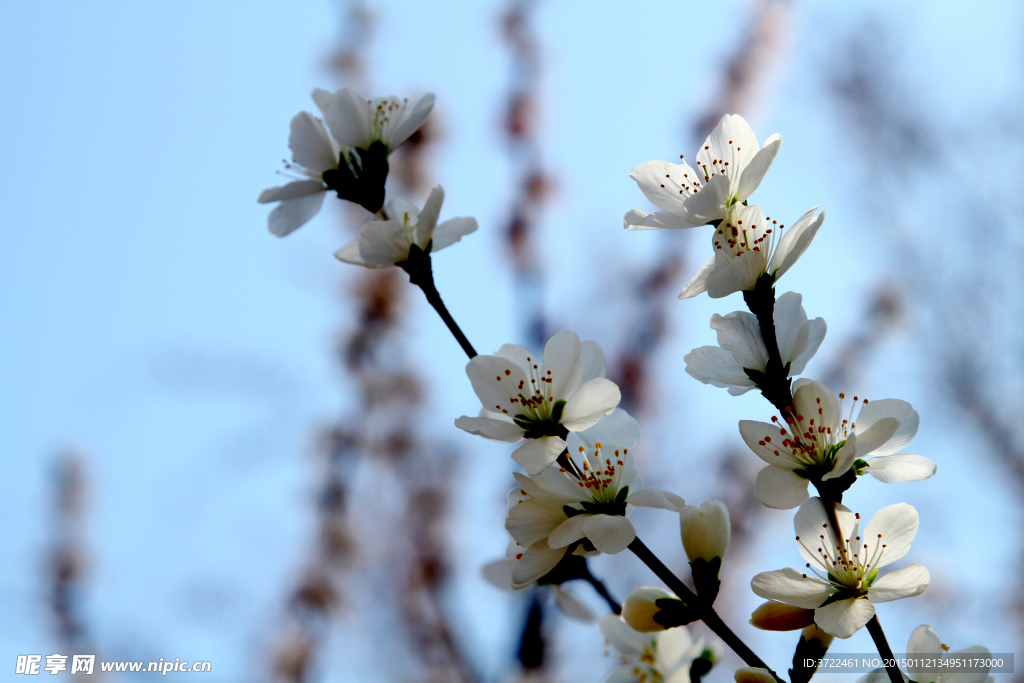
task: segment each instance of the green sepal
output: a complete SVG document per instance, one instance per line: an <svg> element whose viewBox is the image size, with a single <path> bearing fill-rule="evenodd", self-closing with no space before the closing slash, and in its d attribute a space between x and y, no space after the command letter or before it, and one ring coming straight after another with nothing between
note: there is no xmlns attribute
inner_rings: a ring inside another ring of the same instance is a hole
<svg viewBox="0 0 1024 683"><path fill-rule="evenodd" d="M657 623L667 628L671 628L692 623L700 618L698 611L686 605L680 600L676 598L660 598L655 601L655 605L660 610L653 615L653 620Z"/></svg>
<svg viewBox="0 0 1024 683"><path fill-rule="evenodd" d="M714 557L709 561L702 558L698 558L690 562L692 578L698 594L702 601L709 605L713 604L718 594L720 587L720 573L722 561L721 557Z"/></svg>
<svg viewBox="0 0 1024 683"><path fill-rule="evenodd" d="M561 418L566 404L566 400L560 399L554 403L552 407L552 411L551 420L555 423L560 423Z"/></svg>
<svg viewBox="0 0 1024 683"><path fill-rule="evenodd" d="M340 152L338 167L323 172L322 179L329 189L336 192L339 198L354 202L375 213L383 206L385 195L385 183L389 170L388 158L389 149L380 141L375 141L366 149L357 148Z"/></svg>
<svg viewBox="0 0 1024 683"><path fill-rule="evenodd" d="M761 371L748 368L743 368L744 372L753 383L759 388L760 388L766 385L768 380L767 375Z"/></svg>
<svg viewBox="0 0 1024 683"><path fill-rule="evenodd" d="M572 507L568 505L564 505L562 509L565 514L569 518L582 514L587 514L586 510L580 510Z"/></svg>
<svg viewBox="0 0 1024 683"><path fill-rule="evenodd" d="M629 494L629 488L630 487L626 486L619 491L615 499L615 503L620 504L625 504L627 498Z"/></svg>
<svg viewBox="0 0 1024 683"><path fill-rule="evenodd" d="M870 465L863 459L858 458L853 462L852 468L855 472L857 476L863 476L866 470Z"/></svg>

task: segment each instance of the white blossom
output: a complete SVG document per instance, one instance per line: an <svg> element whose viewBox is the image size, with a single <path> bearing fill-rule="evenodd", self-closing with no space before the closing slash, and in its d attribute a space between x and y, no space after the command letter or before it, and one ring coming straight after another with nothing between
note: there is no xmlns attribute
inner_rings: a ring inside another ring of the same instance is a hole
<svg viewBox="0 0 1024 683"><path fill-rule="evenodd" d="M776 683L776 679L768 669L757 667L742 667L734 672L734 679L736 683Z"/></svg>
<svg viewBox="0 0 1024 683"><path fill-rule="evenodd" d="M257 201L261 203L280 202L268 216L268 225L270 232L279 237L287 235L310 220L320 209L328 189L322 178L324 171L338 168L340 161L340 144L330 136L322 121L306 112L301 112L291 119L289 141L293 162L286 164L286 169L297 177L294 181L282 186L270 188L262 192Z"/></svg>
<svg viewBox="0 0 1024 683"><path fill-rule="evenodd" d="M808 573L790 568L760 573L750 582L754 593L763 598L807 609L814 609L814 621L823 630L839 638L848 638L867 623L875 613L874 604L922 594L930 580L928 569L916 563L879 577L878 570L905 556L916 533L919 522L917 511L910 505L899 503L878 510L861 534L858 516L839 503L835 506L839 529L834 527L821 500L816 497L807 501L796 514L794 524L799 551L807 562Z"/></svg>
<svg viewBox="0 0 1024 683"><path fill-rule="evenodd" d="M629 230L690 228L725 219L730 207L745 202L759 185L770 167L781 143L781 137L776 134L767 139L762 150L748 124L741 116L725 114L707 139L697 155L697 171L684 162L676 164L661 160L645 162L634 167L630 174L648 199L664 211L647 214L635 208L624 216L624 227Z"/></svg>
<svg viewBox="0 0 1024 683"><path fill-rule="evenodd" d="M680 511L680 526L683 545L688 558L692 562L701 559L709 562L715 558L723 558L731 538L731 525L727 507L720 501L703 501L699 507L688 505Z"/></svg>
<svg viewBox="0 0 1024 683"><path fill-rule="evenodd" d="M745 311L736 311L724 316L713 314L710 326L717 332L718 346L701 346L685 356L686 372L699 381L728 390L731 395L740 395L757 386L746 370L764 374L766 370L768 355L757 319L753 314ZM788 292L776 299L774 311L774 326L781 359L790 376L801 374L809 361L816 353L825 336L827 327L824 319L820 317L810 321L801 303L803 299L799 293Z"/></svg>
<svg viewBox="0 0 1024 683"><path fill-rule="evenodd" d="M667 491L643 488L643 480L638 474L631 446L603 442L598 438L603 429L601 424L591 430L570 434L568 439L569 461L565 466L554 465L534 474L512 473L519 486L510 491L506 528L520 548L513 554L512 579L515 587L530 584L550 571L561 559L570 545L576 554L585 555L595 550L610 554L621 552L635 539L636 531L627 517L635 506L664 508L677 511L686 505L684 499Z"/></svg>
<svg viewBox="0 0 1024 683"><path fill-rule="evenodd" d="M691 279L679 294L680 299L692 298L705 291L713 298L720 298L736 292L753 290L759 278L767 274L776 281L791 268L808 247L823 223L825 211L815 214L816 206L807 212L783 235L784 225L765 217L759 206L734 205L712 235L714 254Z"/></svg>
<svg viewBox="0 0 1024 683"><path fill-rule="evenodd" d="M654 633L641 633L634 630L619 616L609 613L599 620L600 629L607 642L617 650L621 664L610 672L603 683L690 683L690 665L705 652L703 637L693 641L685 625Z"/></svg>
<svg viewBox="0 0 1024 683"><path fill-rule="evenodd" d="M618 387L605 377L605 360L601 348L593 341L580 342L579 337L568 329L562 329L550 338L545 346L543 359L538 359L524 347L506 344L493 355L478 355L467 364L466 372L483 407L478 417L462 416L455 421L456 426L470 433L510 443L526 442L513 452L512 458L532 475L538 473L551 464L566 447L564 432L577 432L591 427L615 409L621 399ZM621 424L628 430L633 430L626 420L633 421L626 415Z"/></svg>
<svg viewBox="0 0 1024 683"><path fill-rule="evenodd" d="M935 464L923 456L897 452L912 440L918 429L919 416L908 402L896 399L885 399L860 403L857 396L849 413L844 418L839 398L820 382L803 378L794 382L793 408L787 417L787 426L780 425L777 417L772 418L773 424L748 420L739 421L740 434L751 450L768 464L756 477L754 496L767 506L782 509L794 508L808 499L808 480L825 481L844 475L859 461L858 472L867 472L885 483L917 481L931 477L938 470Z"/></svg>
<svg viewBox="0 0 1024 683"><path fill-rule="evenodd" d="M343 148L368 149L373 142L380 141L386 146L389 152L395 150L423 125L434 105L434 95L429 93L420 98L410 111L407 98L400 100L394 96L372 99L367 99L347 86L333 93L317 88L312 95L324 115L324 119L333 136Z"/></svg>
<svg viewBox="0 0 1024 683"><path fill-rule="evenodd" d="M638 632L647 633L666 630L665 626L655 621L654 616L662 610L655 603L660 599L678 599L675 595L661 588L645 586L635 588L623 603L621 617L631 628Z"/></svg>
<svg viewBox="0 0 1024 683"><path fill-rule="evenodd" d="M360 230L358 239L346 244L334 254L341 261L371 268L384 268L409 259L410 246L415 245L425 251L429 244L431 254L450 245L477 229L477 221L471 217L452 218L439 224L437 222L444 196L443 188L439 185L432 189L422 210L404 199L396 198L389 200L383 210L384 216L367 222Z"/></svg>
<svg viewBox="0 0 1024 683"><path fill-rule="evenodd" d="M988 659L991 655L989 649L982 646L974 646L958 651L948 652L949 647L941 642L940 638L930 626L925 624L917 627L910 636L906 651L908 660L916 665L908 668L909 677L906 673L901 672L905 681L917 683L983 683L988 679L991 667L967 666L967 659ZM886 683L889 679L885 669L877 669L858 679L856 683ZM935 671L939 660L945 659L940 671ZM932 665L924 664L930 660Z"/></svg>

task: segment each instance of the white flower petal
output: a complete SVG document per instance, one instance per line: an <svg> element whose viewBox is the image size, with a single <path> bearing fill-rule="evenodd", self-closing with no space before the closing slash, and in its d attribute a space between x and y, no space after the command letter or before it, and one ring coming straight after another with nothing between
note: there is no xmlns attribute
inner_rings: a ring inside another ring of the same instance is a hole
<svg viewBox="0 0 1024 683"><path fill-rule="evenodd" d="M835 462L831 471L822 476L822 480L824 481L843 476L847 473L860 454L860 443L856 434L851 433L844 444L835 455Z"/></svg>
<svg viewBox="0 0 1024 683"><path fill-rule="evenodd" d="M543 361L539 369L541 378L551 378L545 393L556 400L567 397L579 384L582 373L581 343L577 334L563 327L546 342L543 354Z"/></svg>
<svg viewBox="0 0 1024 683"><path fill-rule="evenodd" d="M583 526L586 536L599 551L608 554L616 554L626 549L636 536L636 532L630 521L624 516L599 514L588 517L585 521Z"/></svg>
<svg viewBox="0 0 1024 683"><path fill-rule="evenodd" d="M334 256L339 260L343 262L369 267L361 257L359 251L359 240L354 240L335 251Z"/></svg>
<svg viewBox="0 0 1024 683"><path fill-rule="evenodd" d="M542 437L535 439L528 440L512 453L512 459L526 470L530 474L537 474L552 464L565 448L565 441L557 437Z"/></svg>
<svg viewBox="0 0 1024 683"><path fill-rule="evenodd" d="M867 623L875 615L875 607L868 599L852 599L840 600L815 610L815 623L823 630L834 636L845 639L850 637Z"/></svg>
<svg viewBox="0 0 1024 683"><path fill-rule="evenodd" d="M742 116L734 114L725 114L708 136L697 155L698 164L710 171L716 161L720 164L727 160L738 175L748 165L760 148L755 135L746 121Z"/></svg>
<svg viewBox="0 0 1024 683"><path fill-rule="evenodd" d="M863 457L873 452L888 442L896 434L900 424L897 419L890 417L885 417L879 419L872 424L870 428L862 431L858 428L856 433L857 443L857 457Z"/></svg>
<svg viewBox="0 0 1024 683"><path fill-rule="evenodd" d="M640 507L663 509L680 512L686 507L685 500L676 494L665 490L654 488L645 488L630 494L627 498L627 502L632 505Z"/></svg>
<svg viewBox="0 0 1024 683"><path fill-rule="evenodd" d="M260 203L266 203L305 197L326 192L321 181L313 180L301 180L289 183L285 185L266 189L260 195L257 200Z"/></svg>
<svg viewBox="0 0 1024 683"><path fill-rule="evenodd" d="M759 472L755 481L754 492L754 497L764 505L777 509L793 509L808 500L808 480L803 478L791 471L768 465Z"/></svg>
<svg viewBox="0 0 1024 683"><path fill-rule="evenodd" d="M687 229L704 223L693 223L684 216L678 216L670 213L656 212L649 214L637 209L632 209L624 215L623 222L624 229L631 230Z"/></svg>
<svg viewBox="0 0 1024 683"><path fill-rule="evenodd" d="M697 172L686 163L676 164L661 160L654 160L639 164L631 169L630 176L637 184L649 201L658 207L672 214L682 214L686 200L691 194L694 181L700 181L704 178L702 173L698 176Z"/></svg>
<svg viewBox="0 0 1024 683"><path fill-rule="evenodd" d="M913 631L908 641L907 650L908 657L911 658L907 670L911 678L918 683L933 683L939 680L940 674L933 671L922 671L927 668L920 659L929 656L941 658L943 654L942 644L938 635L927 625L920 625ZM942 676L944 682L946 677Z"/></svg>
<svg viewBox="0 0 1024 683"><path fill-rule="evenodd" d="M791 470L793 466L792 461L785 455L783 450L779 450L772 441L780 442L788 437L783 432L783 428L775 424L749 420L741 420L738 424L742 439L754 453L768 464L780 468Z"/></svg>
<svg viewBox="0 0 1024 683"><path fill-rule="evenodd" d="M422 126L434 106L435 98L434 93L427 93L419 99L410 112L403 112L403 118L394 129L386 142L392 151L397 148Z"/></svg>
<svg viewBox="0 0 1024 683"><path fill-rule="evenodd" d="M329 169L337 168L339 164L339 158L335 153L328 133L323 123L307 112L301 112L291 119L290 125L289 146L292 151L293 160L310 171L320 174Z"/></svg>
<svg viewBox="0 0 1024 683"><path fill-rule="evenodd" d="M527 368L534 362L532 352L520 345L504 344L494 355L511 361L521 368Z"/></svg>
<svg viewBox="0 0 1024 683"><path fill-rule="evenodd" d="M325 121L334 139L344 148L349 147L366 149L369 145L373 135L373 127L369 107L369 101L350 88L345 87L338 91L335 95L328 110L324 115Z"/></svg>
<svg viewBox="0 0 1024 683"><path fill-rule="evenodd" d="M908 402L897 399L881 399L875 401L871 401L862 407L857 417L857 433L869 429L876 421L889 417L899 421L899 428L888 442L872 451L878 455L888 455L896 452L908 445L916 434L919 424L919 415Z"/></svg>
<svg viewBox="0 0 1024 683"><path fill-rule="evenodd" d="M633 630L620 616L613 614L608 614L599 619L598 624L604 638L622 654L639 656L643 654L645 648L653 642L653 637Z"/></svg>
<svg viewBox="0 0 1024 683"><path fill-rule="evenodd" d="M829 557L837 558L836 539L847 540L858 523L854 514L850 509L840 504L835 505L835 515L840 526L838 533L829 519L824 503L815 496L802 505L794 518L794 529L799 540L798 548L802 557L818 567L823 567L822 560L815 550L820 547L826 551Z"/></svg>
<svg viewBox="0 0 1024 683"><path fill-rule="evenodd" d="M731 352L719 346L704 346L693 350L684 356L685 370L688 374L703 383L722 388L736 387L753 388L755 384L743 370L742 366L738 363Z"/></svg>
<svg viewBox="0 0 1024 683"><path fill-rule="evenodd" d="M920 595L928 587L930 580L930 575L927 569L918 563L914 563L903 568L886 574L878 579L870 588L869 597L872 602L879 603Z"/></svg>
<svg viewBox="0 0 1024 683"><path fill-rule="evenodd" d="M484 577L489 583L497 588L508 591L512 591L512 563L507 559L496 560L483 566L482 573Z"/></svg>
<svg viewBox="0 0 1024 683"><path fill-rule="evenodd" d="M806 350L810 331L807 316L802 306L802 298L800 294L792 292L787 292L778 298L775 303L773 316L778 347L783 365L790 363Z"/></svg>
<svg viewBox="0 0 1024 683"><path fill-rule="evenodd" d="M310 220L321 208L325 194L321 186L321 191L293 199L283 199L268 216L268 227L270 232L276 236L283 237L289 234ZM296 183L291 183L284 188L300 184L306 181L300 181ZM308 182L319 184L316 180Z"/></svg>
<svg viewBox="0 0 1024 683"><path fill-rule="evenodd" d="M990 659L991 653L987 648L980 646L974 646L948 654L946 660L947 670L941 674L941 683L984 683L989 677L991 666L978 671L963 671L970 668L971 664L964 660L981 659ZM951 663L958 660L963 663L959 665Z"/></svg>
<svg viewBox="0 0 1024 683"><path fill-rule="evenodd" d="M791 362L790 376L801 374L810 360L816 353L826 335L827 329L827 325L824 318L819 317L809 322L809 330L807 346L803 352Z"/></svg>
<svg viewBox="0 0 1024 683"><path fill-rule="evenodd" d="M913 657L929 655L937 655L941 657L943 652L941 641L939 637L929 625L919 625L912 633L908 641L907 654ZM914 680L920 681L927 680L926 676L917 676L921 672L919 667L907 667Z"/></svg>
<svg viewBox="0 0 1024 683"><path fill-rule="evenodd" d="M929 478L937 472L937 465L926 457L920 455L904 453L898 454L875 457L867 459L868 467L866 471L880 481L886 483L919 481Z"/></svg>
<svg viewBox="0 0 1024 683"><path fill-rule="evenodd" d="M707 293L712 298L721 298L738 291L753 290L758 279L766 270L766 257L765 252L748 251L732 259L725 268L712 273L707 282Z"/></svg>
<svg viewBox="0 0 1024 683"><path fill-rule="evenodd" d="M462 416L455 420L455 426L469 433L487 438L509 443L517 443L523 439L523 430L512 422L490 418Z"/></svg>
<svg viewBox="0 0 1024 683"><path fill-rule="evenodd" d="M769 670L757 667L741 667L734 672L734 679L736 683L775 683L776 680Z"/></svg>
<svg viewBox="0 0 1024 683"><path fill-rule="evenodd" d="M532 584L552 570L561 560L565 554L565 549L553 549L548 547L546 538L530 546L514 564L512 568L512 574L513 588L519 589Z"/></svg>
<svg viewBox="0 0 1024 683"><path fill-rule="evenodd" d="M831 587L822 581L792 568L759 573L751 580L751 587L754 593L760 597L807 609L817 608L828 599L832 591Z"/></svg>
<svg viewBox="0 0 1024 683"><path fill-rule="evenodd" d="M682 217L688 224L696 226L708 224L713 221L725 218L727 213L726 204L729 197L730 184L728 178L723 175L715 175L705 182L699 192L688 199L685 205L685 211Z"/></svg>
<svg viewBox="0 0 1024 683"><path fill-rule="evenodd" d="M798 415L803 415L805 419L815 418L815 425L830 427L835 431L842 419L840 402L836 396L830 389L820 382L813 380L800 383L799 387L794 383L793 406Z"/></svg>
<svg viewBox="0 0 1024 683"><path fill-rule="evenodd" d="M461 237L476 231L478 227L476 219L472 217L456 217L440 223L434 230L432 237L433 241L432 248L432 253L436 252L461 240Z"/></svg>
<svg viewBox="0 0 1024 683"><path fill-rule="evenodd" d="M746 368L763 371L768 361L768 354L761 336L760 326L756 318L753 314L743 311L735 311L723 317L717 314L713 315L710 325L712 329L716 330L718 344L724 349L728 349L742 369Z"/></svg>
<svg viewBox="0 0 1024 683"><path fill-rule="evenodd" d="M714 271L716 262L716 257L711 257L690 280L680 293L678 299L686 299L694 297L706 291L708 280Z"/></svg>
<svg viewBox="0 0 1024 683"><path fill-rule="evenodd" d="M617 385L609 380L602 378L595 378L582 384L568 400L562 414L561 424L570 431L581 431L595 424L602 417L612 412L617 406L621 399L621 394Z"/></svg>
<svg viewBox="0 0 1024 683"><path fill-rule="evenodd" d="M750 197L760 184L773 162L781 143L781 136L775 133L765 141L765 146L756 153L743 170L739 183L737 192L739 201L743 201Z"/></svg>
<svg viewBox="0 0 1024 683"><path fill-rule="evenodd" d="M622 619L633 629L639 632L648 633L664 631L666 627L654 621L654 616L661 610L655 604L658 599L675 597L672 593L660 588L641 586L634 589L622 604Z"/></svg>
<svg viewBox="0 0 1024 683"><path fill-rule="evenodd" d="M469 361L466 367L466 371L475 392L485 409L500 412L507 409L509 416L518 414L520 383L527 383L527 375L520 365L506 358L495 356L478 355ZM516 403L511 402L512 397L516 399Z"/></svg>
<svg viewBox="0 0 1024 683"><path fill-rule="evenodd" d="M716 557L723 557L731 540L731 527L729 514L725 504L720 501L703 501L699 508L688 504L680 513L680 526L682 539L685 551L691 562L699 558L709 561Z"/></svg>
<svg viewBox="0 0 1024 683"><path fill-rule="evenodd" d="M565 615L574 620L585 623L592 623L596 621L596 617L587 606L575 597L561 585L555 585L553 589L556 604Z"/></svg>
<svg viewBox="0 0 1024 683"><path fill-rule="evenodd" d="M824 211L820 212L816 218L811 217L813 213L818 207L814 207L797 222L780 240L770 264L768 270L777 280L792 267L809 246L823 222L825 215Z"/></svg>
<svg viewBox="0 0 1024 683"><path fill-rule="evenodd" d="M367 265L374 267L387 267L408 259L410 245L404 224L398 220L371 220L360 228L360 255Z"/></svg>
<svg viewBox="0 0 1024 683"><path fill-rule="evenodd" d="M546 504L535 499L527 498L509 509L505 524L506 528L519 545L528 547L542 540L547 543L548 536L566 520L566 515L562 510Z"/></svg>
<svg viewBox="0 0 1024 683"><path fill-rule="evenodd" d="M432 188L423 208L419 213L416 224L416 234L415 241L418 246L425 249L434 232L444 198L444 190L440 184Z"/></svg>
<svg viewBox="0 0 1024 683"><path fill-rule="evenodd" d="M875 569L892 563L906 555L918 529L919 516L915 508L905 503L898 503L881 509L871 518L863 532L862 558L870 558L879 553L879 559L873 563Z"/></svg>
<svg viewBox="0 0 1024 683"><path fill-rule="evenodd" d="M316 88L312 91L311 96L322 114L326 115L335 97L335 93L321 88Z"/></svg>
<svg viewBox="0 0 1024 683"><path fill-rule="evenodd" d="M588 514L580 514L567 519L549 534L548 545L553 548L563 548L581 539L586 535L584 531L584 523L592 516Z"/></svg>

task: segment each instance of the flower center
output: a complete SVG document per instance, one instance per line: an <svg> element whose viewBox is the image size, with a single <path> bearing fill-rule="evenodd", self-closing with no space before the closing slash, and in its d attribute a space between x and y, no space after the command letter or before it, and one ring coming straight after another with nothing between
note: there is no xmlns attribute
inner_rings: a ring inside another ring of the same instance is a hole
<svg viewBox="0 0 1024 683"><path fill-rule="evenodd" d="M855 418L859 413L859 409L869 401L855 396L847 418L841 420L840 424L825 424L820 397L816 397L816 414L808 417L787 407L786 422L792 433L780 425L778 434L773 442L773 435L767 435L758 441L760 446L772 449L773 453L780 458L780 464L810 479L817 479L831 471L835 464L838 452L843 447L856 426ZM773 415L772 422L778 424L780 419ZM845 393L839 393L840 401L846 398Z"/></svg>
<svg viewBox="0 0 1024 683"><path fill-rule="evenodd" d="M809 563L805 564L818 578L833 586L836 590L850 593L849 597L858 597L867 593L878 574L878 564L884 555L887 544L882 543L883 535L879 533L873 552L859 534L859 522L860 516L858 512L855 516L858 521L850 537L845 539L841 529L830 531L828 522L822 525L824 533L820 534L816 545L809 543L797 535L796 540L816 561L818 567L814 567Z"/></svg>
<svg viewBox="0 0 1024 683"><path fill-rule="evenodd" d="M579 455L573 458L576 472L570 472L564 467L559 470L587 493L593 502L599 506L605 514L625 514L625 502L620 495L621 473L624 467L624 460L628 454L628 449L614 446L608 449L603 449L601 442L597 442L591 452L584 446L578 446ZM613 454L602 454L607 450L612 450Z"/></svg>
<svg viewBox="0 0 1024 683"><path fill-rule="evenodd" d="M769 217L764 219L764 223L760 225L735 217L737 207L742 205L733 204L726 219L718 225L713 241L714 248L723 254L729 262L748 252L757 252L767 265L779 242L777 238L785 227Z"/></svg>
<svg viewBox="0 0 1024 683"><path fill-rule="evenodd" d="M388 145L393 131L403 119L408 100L399 101L391 98L384 98L376 101L368 101L369 106L374 107L373 116L373 140L379 140Z"/></svg>

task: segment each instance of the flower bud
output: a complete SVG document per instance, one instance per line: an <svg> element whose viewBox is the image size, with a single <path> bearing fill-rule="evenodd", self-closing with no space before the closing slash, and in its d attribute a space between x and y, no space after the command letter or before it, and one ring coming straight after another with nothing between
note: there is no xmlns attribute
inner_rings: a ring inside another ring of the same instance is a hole
<svg viewBox="0 0 1024 683"><path fill-rule="evenodd" d="M806 642L815 641L820 645L823 650L827 650L835 637L821 629L814 623L804 628L802 632L802 637Z"/></svg>
<svg viewBox="0 0 1024 683"><path fill-rule="evenodd" d="M658 588L642 586L635 589L622 605L622 618L633 630L640 632L648 632L662 631L667 628L655 621L654 617L660 610L655 603L658 599L675 597L670 593Z"/></svg>
<svg viewBox="0 0 1024 683"><path fill-rule="evenodd" d="M725 504L719 501L705 501L698 507L687 505L680 513L680 524L683 545L690 562L700 559L710 562L715 557L723 557L729 544L731 533L729 514Z"/></svg>
<svg viewBox="0 0 1024 683"><path fill-rule="evenodd" d="M751 625L763 630L780 631L790 631L814 626L814 610L802 608L775 601L767 601L754 611L750 620Z"/></svg>
<svg viewBox="0 0 1024 683"><path fill-rule="evenodd" d="M736 683L776 683L776 680L768 670L763 668L749 667L745 667L737 670L734 675Z"/></svg>

